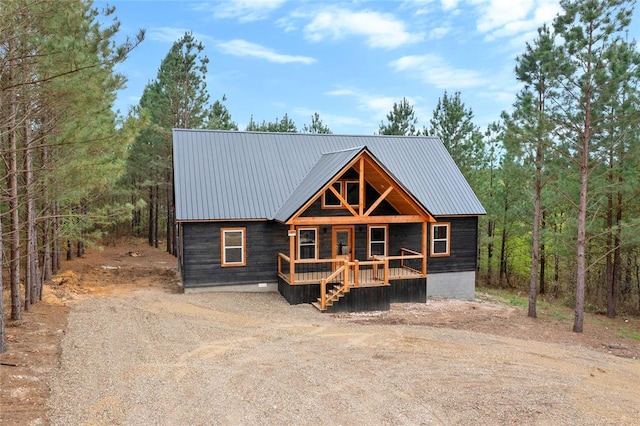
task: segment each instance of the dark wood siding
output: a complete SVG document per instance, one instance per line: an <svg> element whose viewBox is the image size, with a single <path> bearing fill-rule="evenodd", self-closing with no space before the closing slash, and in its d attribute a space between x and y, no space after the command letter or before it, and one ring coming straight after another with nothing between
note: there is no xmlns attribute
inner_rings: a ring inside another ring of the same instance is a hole
<svg viewBox="0 0 640 426"><path fill-rule="evenodd" d="M477 217L437 217L438 222L448 222L451 224L450 233L450 255L446 257L429 257L427 267L429 273L475 271L477 263L477 243L478 221Z"/></svg>
<svg viewBox="0 0 640 426"><path fill-rule="evenodd" d="M391 286L391 303L426 303L427 297L427 291L426 278L413 278L409 279L393 280L390 282Z"/></svg>
<svg viewBox="0 0 640 426"><path fill-rule="evenodd" d="M231 285L267 282L275 283L277 279L277 256L278 252L289 253L289 240L286 226L275 222L259 221L247 222L182 223L183 240L182 279L185 288L193 287ZM246 227L246 266L238 267L221 267L220 250L220 228Z"/></svg>

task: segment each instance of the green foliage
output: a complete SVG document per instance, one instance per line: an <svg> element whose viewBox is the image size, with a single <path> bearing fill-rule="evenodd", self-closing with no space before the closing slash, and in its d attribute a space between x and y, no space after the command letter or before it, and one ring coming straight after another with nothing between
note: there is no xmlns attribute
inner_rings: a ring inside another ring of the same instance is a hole
<svg viewBox="0 0 640 426"><path fill-rule="evenodd" d="M407 99L403 97L400 103L394 103L392 109L387 116L387 123L381 122L379 127L378 134L383 135L394 135L415 136L420 135L420 131L416 130L417 120L414 109Z"/></svg>
<svg viewBox="0 0 640 426"><path fill-rule="evenodd" d="M285 113L282 119L280 121L277 117L273 122L267 122L263 120L261 124L255 123L252 115L245 131L269 132L290 132L294 133L298 131L295 124L288 116L289 115Z"/></svg>
<svg viewBox="0 0 640 426"><path fill-rule="evenodd" d="M467 108L462 101L460 92L455 92L454 96L449 96L445 90L443 97L438 100L437 105L433 113L433 117L430 121L430 128L425 130L426 134L440 138L458 166L467 177L472 169L479 169L485 165L485 150L483 136L479 129L473 122L474 115L471 108Z"/></svg>
<svg viewBox="0 0 640 426"><path fill-rule="evenodd" d="M236 122L232 121L230 113L224 103L227 99L225 94L221 101L217 100L212 104L207 116L206 123L206 128L213 130L238 130L238 126Z"/></svg>
<svg viewBox="0 0 640 426"><path fill-rule="evenodd" d="M318 113L317 112L312 115L311 125L305 124L302 129L302 132L306 133L327 134L332 134L332 132L327 125L323 123Z"/></svg>

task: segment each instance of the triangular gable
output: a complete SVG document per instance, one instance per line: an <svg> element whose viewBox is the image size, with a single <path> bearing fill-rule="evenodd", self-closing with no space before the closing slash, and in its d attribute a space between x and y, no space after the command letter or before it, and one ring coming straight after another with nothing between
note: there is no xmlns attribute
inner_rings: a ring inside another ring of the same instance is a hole
<svg viewBox="0 0 640 426"><path fill-rule="evenodd" d="M389 171L365 146L351 149L323 154L320 158L287 200L283 204L273 218L284 223L291 223L316 201L340 179L344 173L353 167L357 170L364 180L381 194L365 212L364 206L356 207L357 211L342 200L344 206L354 217L356 221L367 216L377 208L382 201L388 201L400 214L430 222L435 220L431 214Z"/></svg>

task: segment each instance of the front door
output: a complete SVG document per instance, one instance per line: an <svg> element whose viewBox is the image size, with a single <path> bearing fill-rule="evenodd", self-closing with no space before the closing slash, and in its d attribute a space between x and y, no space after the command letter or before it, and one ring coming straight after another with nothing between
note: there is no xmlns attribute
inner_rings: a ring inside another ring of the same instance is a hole
<svg viewBox="0 0 640 426"><path fill-rule="evenodd" d="M353 245L353 235L354 229L352 225L348 227L333 227L333 236L332 240L333 244L332 253L332 258L343 259L348 259L349 261L353 261L354 256Z"/></svg>

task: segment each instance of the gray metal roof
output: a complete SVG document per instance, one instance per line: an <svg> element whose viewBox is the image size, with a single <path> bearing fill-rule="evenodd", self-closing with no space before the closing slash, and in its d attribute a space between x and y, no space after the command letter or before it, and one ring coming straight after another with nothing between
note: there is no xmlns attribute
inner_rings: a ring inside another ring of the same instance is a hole
<svg viewBox="0 0 640 426"><path fill-rule="evenodd" d="M344 158L353 157L365 146L407 190L435 216L460 215L483 215L485 211L439 138L426 137L330 135L321 134L245 132L173 129L174 173L177 220L214 220L269 219L286 216L288 212L301 206L309 199L311 188L321 189L348 160Z"/></svg>

